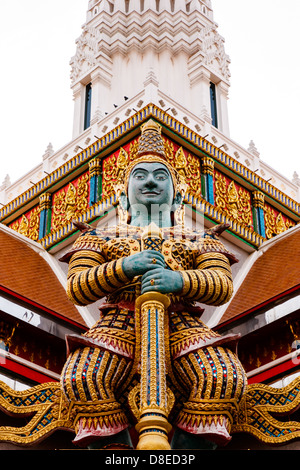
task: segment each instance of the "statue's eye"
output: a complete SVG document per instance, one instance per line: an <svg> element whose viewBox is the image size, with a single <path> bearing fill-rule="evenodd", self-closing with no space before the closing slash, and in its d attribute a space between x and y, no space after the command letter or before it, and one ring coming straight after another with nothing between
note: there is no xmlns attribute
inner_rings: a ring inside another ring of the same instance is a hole
<svg viewBox="0 0 300 470"><path fill-rule="evenodd" d="M135 179L139 179L140 180L145 178L145 175L141 173L136 173L134 176Z"/></svg>
<svg viewBox="0 0 300 470"><path fill-rule="evenodd" d="M157 176L156 174L156 179L162 181L163 181L168 177L164 174L158 174Z"/></svg>

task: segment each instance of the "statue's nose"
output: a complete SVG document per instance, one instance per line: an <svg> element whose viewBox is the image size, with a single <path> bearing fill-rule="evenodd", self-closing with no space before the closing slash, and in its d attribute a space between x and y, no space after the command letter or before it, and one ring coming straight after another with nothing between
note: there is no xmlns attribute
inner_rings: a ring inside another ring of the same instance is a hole
<svg viewBox="0 0 300 470"><path fill-rule="evenodd" d="M153 176L152 174L148 174L145 184L148 188L152 188L156 186L156 181Z"/></svg>

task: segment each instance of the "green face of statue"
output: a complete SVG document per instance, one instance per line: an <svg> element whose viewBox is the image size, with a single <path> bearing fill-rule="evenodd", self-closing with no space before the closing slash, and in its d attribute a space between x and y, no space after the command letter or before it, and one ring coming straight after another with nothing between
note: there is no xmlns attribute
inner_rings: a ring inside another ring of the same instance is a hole
<svg viewBox="0 0 300 470"><path fill-rule="evenodd" d="M166 166L158 162L153 162L149 163L140 163L134 167L129 179L128 192L128 196L130 207L134 204L142 204L148 207L153 204L158 205L167 204L171 209L174 197L174 189L172 179L169 171Z"/></svg>
<svg viewBox="0 0 300 470"><path fill-rule="evenodd" d="M138 163L133 169L129 179L128 190L128 202L130 207L133 225L146 225L152 221L161 226L169 226L171 223L171 211L174 200L174 191L173 182L169 171L166 166L158 162Z"/></svg>

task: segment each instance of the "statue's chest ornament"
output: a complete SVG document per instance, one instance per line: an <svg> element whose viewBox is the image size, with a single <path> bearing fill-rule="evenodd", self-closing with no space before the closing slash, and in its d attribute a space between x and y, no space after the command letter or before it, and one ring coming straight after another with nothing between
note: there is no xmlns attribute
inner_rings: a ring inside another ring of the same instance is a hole
<svg viewBox="0 0 300 470"><path fill-rule="evenodd" d="M140 243L138 240L125 238L116 238L108 241L105 245L106 256L108 261L121 258L130 256L140 251Z"/></svg>

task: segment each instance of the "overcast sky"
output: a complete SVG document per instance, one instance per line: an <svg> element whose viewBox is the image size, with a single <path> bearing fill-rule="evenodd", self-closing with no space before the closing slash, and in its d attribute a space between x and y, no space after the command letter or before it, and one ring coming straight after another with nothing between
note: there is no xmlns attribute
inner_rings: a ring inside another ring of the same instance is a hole
<svg viewBox="0 0 300 470"><path fill-rule="evenodd" d="M1 124L0 185L8 173L13 182L40 163L50 141L56 151L72 139L73 103L70 87L70 59L75 53L75 39L81 35L81 26L85 22L88 0L0 0L0 38L1 66L0 84L1 94ZM231 138L247 149L252 139L264 161L291 180L295 170L300 176L299 123L300 93L299 79L300 75L299 33L300 15L300 0L212 0L215 21L219 24L219 32L225 39L225 49L231 60L231 83L229 105L229 118Z"/></svg>

